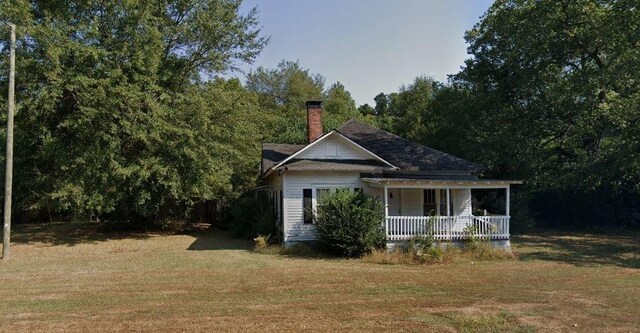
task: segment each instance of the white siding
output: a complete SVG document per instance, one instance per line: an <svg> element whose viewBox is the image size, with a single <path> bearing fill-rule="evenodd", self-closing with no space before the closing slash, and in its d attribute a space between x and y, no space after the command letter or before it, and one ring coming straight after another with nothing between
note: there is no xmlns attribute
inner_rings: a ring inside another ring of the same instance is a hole
<svg viewBox="0 0 640 333"><path fill-rule="evenodd" d="M315 225L311 224L305 224L303 220L304 216L303 211L303 189L316 187L338 187L343 186L363 188L365 192L372 193L368 186L361 181L359 172L302 172L288 171L285 175L284 205L285 211L285 227L284 237L286 242L308 241L316 239L315 230Z"/></svg>
<svg viewBox="0 0 640 333"><path fill-rule="evenodd" d="M451 197L453 209L453 215L459 215L466 216L471 215L471 189L451 189ZM453 231L462 232L471 224L471 220L467 219L460 219L453 225L452 229Z"/></svg>
<svg viewBox="0 0 640 333"><path fill-rule="evenodd" d="M471 215L471 189L452 189L451 192L453 207L453 215L464 215L466 216Z"/></svg>
<svg viewBox="0 0 640 333"><path fill-rule="evenodd" d="M388 188L388 194L389 198L388 199L388 216L402 216L402 193L401 189L393 188ZM383 203L384 205L384 200Z"/></svg>
<svg viewBox="0 0 640 333"><path fill-rule="evenodd" d="M294 158L307 159L373 159L373 156L366 153L355 147L347 141L337 135L331 135L325 138Z"/></svg>
<svg viewBox="0 0 640 333"><path fill-rule="evenodd" d="M422 189L414 188L404 188L401 195L402 201L402 206L401 211L404 216L423 216L423 210Z"/></svg>

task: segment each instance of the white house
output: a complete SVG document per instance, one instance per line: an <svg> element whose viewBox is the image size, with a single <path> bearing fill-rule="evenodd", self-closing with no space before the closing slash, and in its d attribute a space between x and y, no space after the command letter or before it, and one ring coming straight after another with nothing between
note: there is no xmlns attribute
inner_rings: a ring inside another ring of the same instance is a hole
<svg viewBox="0 0 640 333"><path fill-rule="evenodd" d="M411 141L352 119L343 124L340 128L323 133L321 103L316 101L307 102L308 145L275 144L265 143L262 147L261 180L268 190L276 210L285 245L315 239L315 227L312 215L316 206L323 196L337 188L349 188L370 194L383 202L385 209L385 220L381 222L384 226L388 242L393 243L426 233L429 226L435 238L444 241L457 241L469 236L470 229L478 237L488 239L498 246L509 246L509 201L511 184L522 184L518 181L480 179L474 174L484 168L479 165ZM498 215L488 215L474 216L472 210L472 192L476 189L499 189L505 191L505 210Z"/></svg>

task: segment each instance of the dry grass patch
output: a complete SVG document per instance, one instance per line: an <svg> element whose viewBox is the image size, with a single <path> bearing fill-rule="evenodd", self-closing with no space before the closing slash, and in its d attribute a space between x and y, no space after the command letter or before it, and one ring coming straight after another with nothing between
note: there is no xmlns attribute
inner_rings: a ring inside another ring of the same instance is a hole
<svg viewBox="0 0 640 333"><path fill-rule="evenodd" d="M478 311L471 312L467 311L445 311L441 312L426 313L411 319L437 327L440 332L460 332L471 333L476 332L481 333L494 332L498 333L503 332L536 332L536 327L530 324L521 322L516 315L505 311L497 313L489 313Z"/></svg>
<svg viewBox="0 0 640 333"><path fill-rule="evenodd" d="M557 239L538 235L512 241L519 257L511 260L455 260L445 265L379 265L363 260L310 258L299 255L263 255L253 251L253 243L234 239L214 230L184 235L116 235L98 233L93 224L43 226L16 226L12 260L0 264L0 332L105 331L215 331L222 332L307 331L324 332L347 331L441 331L445 332L510 331L570 331L631 332L640 327L640 270L630 267L628 259L640 246L635 239L573 235L571 241L563 236ZM609 238L618 252L597 250ZM574 242L588 247L571 247Z"/></svg>
<svg viewBox="0 0 640 333"><path fill-rule="evenodd" d="M329 258L329 255L324 254L310 244L298 243L288 247L284 247L280 245L274 245L270 244L262 245L256 244L254 251L261 254L281 255L285 256L301 258Z"/></svg>
<svg viewBox="0 0 640 333"><path fill-rule="evenodd" d="M393 251L382 250L374 251L361 259L366 262L382 264L407 264L422 265L447 264L465 262L500 260L516 259L516 255L512 252L490 246L489 244L480 243L470 247L462 248L455 246L448 246L438 245L431 248L420 251L407 250L397 247Z"/></svg>

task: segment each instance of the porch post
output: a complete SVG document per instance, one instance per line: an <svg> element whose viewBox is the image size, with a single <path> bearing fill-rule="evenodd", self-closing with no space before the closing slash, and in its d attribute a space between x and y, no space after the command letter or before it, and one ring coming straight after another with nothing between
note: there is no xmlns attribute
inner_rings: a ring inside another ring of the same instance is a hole
<svg viewBox="0 0 640 333"><path fill-rule="evenodd" d="M389 209L388 200L388 190L387 185L384 185L384 204L385 214L383 223L385 231L385 236L389 235L388 234L388 207Z"/></svg>
<svg viewBox="0 0 640 333"><path fill-rule="evenodd" d="M388 213L388 206L389 208L388 201L388 189L386 185L384 187L384 199L385 215L385 219L387 218L389 214Z"/></svg>
<svg viewBox="0 0 640 333"><path fill-rule="evenodd" d="M507 185L506 190L506 216L510 216L510 185Z"/></svg>
<svg viewBox="0 0 640 333"><path fill-rule="evenodd" d="M447 188L446 191L446 202L447 212L447 216L451 216L450 207L450 188Z"/></svg>

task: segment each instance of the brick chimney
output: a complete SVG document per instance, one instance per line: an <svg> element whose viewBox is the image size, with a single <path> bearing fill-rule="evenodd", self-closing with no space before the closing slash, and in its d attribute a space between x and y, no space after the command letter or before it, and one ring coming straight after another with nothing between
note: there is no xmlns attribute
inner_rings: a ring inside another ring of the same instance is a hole
<svg viewBox="0 0 640 333"><path fill-rule="evenodd" d="M317 139L323 135L322 110L321 101L306 101L307 113L307 117L308 127L307 125L308 133L308 141L309 143Z"/></svg>

